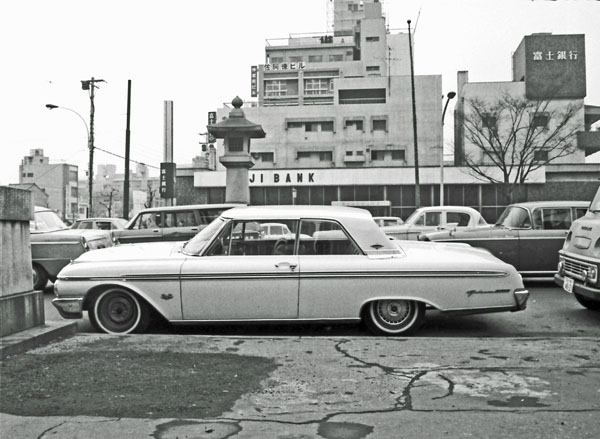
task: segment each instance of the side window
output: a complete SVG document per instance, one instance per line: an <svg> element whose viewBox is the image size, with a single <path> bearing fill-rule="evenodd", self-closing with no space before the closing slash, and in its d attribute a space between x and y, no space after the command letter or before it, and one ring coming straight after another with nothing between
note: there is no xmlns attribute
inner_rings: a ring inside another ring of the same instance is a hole
<svg viewBox="0 0 600 439"><path fill-rule="evenodd" d="M198 217L198 221L193 220L195 221L192 223L188 225L204 226L209 224L220 215L224 211L228 209L200 209L196 211Z"/></svg>
<svg viewBox="0 0 600 439"><path fill-rule="evenodd" d="M438 226L440 225L440 221L441 213L439 212L427 212L425 215L425 225L428 226Z"/></svg>
<svg viewBox="0 0 600 439"><path fill-rule="evenodd" d="M532 215L533 219L533 229L538 230L544 229L544 226L542 214L542 209L538 209L534 211Z"/></svg>
<svg viewBox="0 0 600 439"><path fill-rule="evenodd" d="M425 223L425 215L423 214L421 214L414 223L414 225L421 226L423 226Z"/></svg>
<svg viewBox="0 0 600 439"><path fill-rule="evenodd" d="M467 227L470 221L470 216L468 213L460 212L447 212L447 224L456 224L460 227Z"/></svg>
<svg viewBox="0 0 600 439"><path fill-rule="evenodd" d="M587 210L587 208L575 208L575 219L578 219L582 217L586 214Z"/></svg>
<svg viewBox="0 0 600 439"><path fill-rule="evenodd" d="M91 221L87 221L85 222L81 222L79 228L82 229L92 229L93 227L93 223Z"/></svg>
<svg viewBox="0 0 600 439"><path fill-rule="evenodd" d="M195 226L194 214L193 211L185 211L181 212L175 212L174 227L190 227Z"/></svg>
<svg viewBox="0 0 600 439"><path fill-rule="evenodd" d="M176 222L175 221L175 213L173 212L165 212L165 217L164 226L162 227L168 228L175 227Z"/></svg>
<svg viewBox="0 0 600 439"><path fill-rule="evenodd" d="M270 235L264 234L269 227L261 221L237 221L233 222L224 230L208 252L208 256L220 255L241 256L291 255L294 254L296 239L297 221L289 220L283 220L279 226L281 231L285 228L290 230L289 234L279 235L271 233Z"/></svg>
<svg viewBox="0 0 600 439"><path fill-rule="evenodd" d="M155 228L160 226L160 213L145 213L140 215L140 216L133 229L146 229Z"/></svg>
<svg viewBox="0 0 600 439"><path fill-rule="evenodd" d="M570 208L556 208L554 209L543 209L544 227L545 229L554 230L568 230L572 224Z"/></svg>
<svg viewBox="0 0 600 439"><path fill-rule="evenodd" d="M325 220L311 220L301 220L299 248L299 255L357 255L362 254L360 250L350 238L339 224L333 221Z"/></svg>
<svg viewBox="0 0 600 439"><path fill-rule="evenodd" d="M97 222L96 224L98 229L103 230L111 230L111 223L109 222Z"/></svg>

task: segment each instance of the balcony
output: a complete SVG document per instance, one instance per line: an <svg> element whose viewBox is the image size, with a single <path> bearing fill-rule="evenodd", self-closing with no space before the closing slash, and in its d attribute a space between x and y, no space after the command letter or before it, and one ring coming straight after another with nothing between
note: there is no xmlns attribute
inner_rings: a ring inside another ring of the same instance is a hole
<svg viewBox="0 0 600 439"><path fill-rule="evenodd" d="M583 149L586 157L600 151L600 131L582 131L577 133L577 144L578 148Z"/></svg>

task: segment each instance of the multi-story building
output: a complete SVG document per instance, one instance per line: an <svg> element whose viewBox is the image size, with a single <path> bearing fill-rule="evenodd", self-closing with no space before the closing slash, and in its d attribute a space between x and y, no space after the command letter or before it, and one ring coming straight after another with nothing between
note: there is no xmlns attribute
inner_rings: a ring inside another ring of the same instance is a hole
<svg viewBox="0 0 600 439"><path fill-rule="evenodd" d="M585 157L600 151L600 131L591 131L591 126L600 119L600 107L585 105L584 100L586 93L585 38L584 34L566 35L555 35L546 33L525 36L512 56L513 76L511 81L469 83L467 71L458 72L458 102L455 108L455 164L462 165L468 159L476 163L484 163L489 160L482 148L486 142L480 142L488 132L495 132L499 140L506 139L506 148L510 147L509 139L515 139L515 150L523 149L524 144L531 145L532 152L542 161L556 165L585 163ZM507 159L519 160L521 155L507 155ZM477 127L476 136L468 132Z"/></svg>
<svg viewBox="0 0 600 439"><path fill-rule="evenodd" d="M243 108L247 119L262 125L267 134L266 139L254 139L250 150L255 163L251 171L251 203L256 204L274 203L323 204L338 202L366 206L374 212L389 213L393 208L402 209L396 213L406 216L415 204L414 188L415 164L409 36L407 31L393 33L388 30L381 3L374 1L335 0L334 5L333 33L325 34L304 34L266 41L264 64L252 67L252 93L257 98L255 102L246 102ZM437 168L440 162L442 95L441 75L415 76L418 159L420 166ZM194 172L195 200L215 201L224 195L224 172L219 163L216 172ZM227 117L231 108L226 106L217 110L217 120ZM178 173L178 185L183 183Z"/></svg>
<svg viewBox="0 0 600 439"><path fill-rule="evenodd" d="M48 196L47 206L55 211L64 219L70 219L77 215L78 205L78 166L64 163L50 163L49 157L45 156L43 149L39 148L30 150L30 154L24 157L19 167L19 184L21 185L34 183L45 192Z"/></svg>
<svg viewBox="0 0 600 439"><path fill-rule="evenodd" d="M264 64L251 66L251 94L255 101L245 103L242 109L247 119L262 126L267 135L264 139L252 139L250 150L254 163L249 172L250 204L343 204L363 207L378 215L393 215L405 218L415 209L416 157L418 161L420 205L439 205L442 180L445 204L470 206L480 210L488 221L494 221L507 203L501 188L477 178L460 165L464 143L457 142L457 166L441 166L443 137L442 116L443 93L441 75L414 76L416 135L413 129L412 90L410 40L407 30L395 32L387 28L381 2L376 1L334 0L333 31L327 34L301 34L278 40L267 40ZM178 167L176 184L177 204L225 202L225 169L217 162L216 171L211 172L210 168ZM562 170L552 173L551 195L562 198L585 197L595 192L594 181L583 191L581 181L571 187L562 183ZM546 198L545 187L550 180L548 168L542 167L531 174L527 182L529 199ZM586 106L577 116L588 125L593 119L593 107ZM225 105L216 112L215 122L228 117L232 107ZM465 80L459 84L459 105L471 85ZM486 86L472 85L484 93L496 94L494 82ZM589 148L567 160L582 165ZM520 63L527 62L517 49L514 71L521 71ZM526 85L515 80L515 87L524 92ZM216 144L217 155L224 153L221 141ZM572 165L564 174L569 178L573 171Z"/></svg>

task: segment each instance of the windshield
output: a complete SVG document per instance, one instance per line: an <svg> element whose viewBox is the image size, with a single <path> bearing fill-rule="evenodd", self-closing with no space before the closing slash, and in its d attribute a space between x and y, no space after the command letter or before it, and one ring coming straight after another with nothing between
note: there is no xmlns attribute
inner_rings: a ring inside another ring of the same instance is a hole
<svg viewBox="0 0 600 439"><path fill-rule="evenodd" d="M594 212L596 213L600 212L600 187L590 205L589 210L590 212Z"/></svg>
<svg viewBox="0 0 600 439"><path fill-rule="evenodd" d="M531 222L529 216L529 212L525 208L514 206L508 206L504 211L497 221L495 225L501 225L508 228L527 228L531 227Z"/></svg>
<svg viewBox="0 0 600 439"><path fill-rule="evenodd" d="M207 226L204 228L189 241L185 244L182 250L184 254L189 255L198 255L206 245L221 228L225 222L225 218L219 217L214 220Z"/></svg>
<svg viewBox="0 0 600 439"><path fill-rule="evenodd" d="M30 221L30 232L42 232L60 230L68 228L56 213L52 211L43 211L39 212L34 212L34 221Z"/></svg>

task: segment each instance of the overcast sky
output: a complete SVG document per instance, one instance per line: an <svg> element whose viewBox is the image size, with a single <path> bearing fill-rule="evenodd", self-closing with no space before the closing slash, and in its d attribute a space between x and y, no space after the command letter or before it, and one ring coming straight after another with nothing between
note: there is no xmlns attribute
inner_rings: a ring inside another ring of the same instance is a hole
<svg viewBox="0 0 600 439"><path fill-rule="evenodd" d="M23 0L2 2L0 6L0 97L2 101L0 108L0 184L18 183L18 165L31 149L42 147L53 163L64 162L80 166L80 178L84 179L88 161L87 136L84 122L75 114L61 109L47 110L44 106L49 103L72 109L89 122L90 100L80 81L93 77L105 80L95 94L95 145L120 156L124 155L128 79L132 79L131 159L157 167L162 160L163 140L163 104L166 99L174 102L174 159L178 164L191 163L193 157L200 154L200 132L206 132L207 114L238 95L245 100L250 98L250 66L264 63L265 39L284 38L293 33L325 32L327 28L327 0ZM384 0L383 4L390 29L405 29L409 18L415 29L415 75L441 74L444 93L456 89L456 72L468 69L470 82L511 81L511 56L524 36L536 32L585 34L587 75L587 104L600 106L600 0ZM120 173L124 170L123 160L98 150L95 154L94 163L116 163ZM446 142L452 133L446 131ZM600 162L599 153L593 159Z"/></svg>

